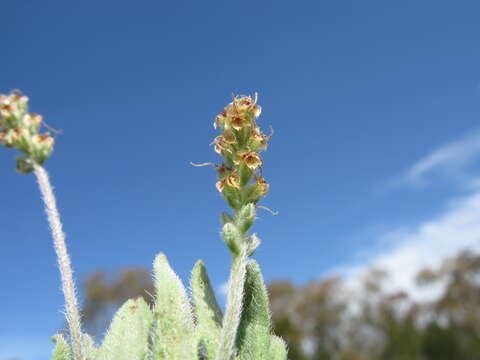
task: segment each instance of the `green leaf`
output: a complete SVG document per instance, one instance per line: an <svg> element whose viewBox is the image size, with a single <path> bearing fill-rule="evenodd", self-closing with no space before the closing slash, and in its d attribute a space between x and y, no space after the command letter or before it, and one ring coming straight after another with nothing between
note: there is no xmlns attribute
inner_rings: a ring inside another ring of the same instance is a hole
<svg viewBox="0 0 480 360"><path fill-rule="evenodd" d="M223 195L225 199L232 208L237 210L241 207L242 201L241 194L239 190L235 188L226 185L222 192Z"/></svg>
<svg viewBox="0 0 480 360"><path fill-rule="evenodd" d="M52 360L71 360L72 358L71 350L69 345L65 340L63 336L64 335L57 334L52 337L52 339L55 343L55 346L52 357Z"/></svg>
<svg viewBox="0 0 480 360"><path fill-rule="evenodd" d="M269 360L287 360L287 347L284 341L280 337L273 335L272 335L270 339L270 353Z"/></svg>
<svg viewBox="0 0 480 360"><path fill-rule="evenodd" d="M256 215L256 211L255 206L252 202L248 204L243 206L238 213L237 216L236 222L238 230L243 234L245 234L249 229L252 225L255 219Z"/></svg>
<svg viewBox="0 0 480 360"><path fill-rule="evenodd" d="M154 329L151 335L151 359L158 360L162 359L175 360L187 360L196 358L196 344L194 336L194 325L190 303L183 285L178 277L171 268L165 255L160 253L155 260L154 267L156 294Z"/></svg>
<svg viewBox="0 0 480 360"><path fill-rule="evenodd" d="M117 312L105 337L104 341L99 350L95 360L140 360L145 357L148 346L148 337L153 315L147 303L141 298L134 300L128 300Z"/></svg>
<svg viewBox="0 0 480 360"><path fill-rule="evenodd" d="M97 349L93 340L88 334L82 334L82 338L83 352L85 360L93 360L97 357L96 356L98 349Z"/></svg>
<svg viewBox="0 0 480 360"><path fill-rule="evenodd" d="M214 359L218 345L218 340L220 336L222 321L222 314L219 306L217 303L204 263L200 260L196 263L192 273L191 282L192 298L196 320L196 334L199 344L201 343L204 348L207 359Z"/></svg>
<svg viewBox="0 0 480 360"><path fill-rule="evenodd" d="M224 241L229 248L233 254L238 255L242 247L243 240L242 235L235 224L231 223L226 223L222 229L222 233Z"/></svg>
<svg viewBox="0 0 480 360"><path fill-rule="evenodd" d="M260 199L263 194L264 194L262 188L256 183L253 184L244 188L243 187L243 191L242 198L245 203L252 203L256 204Z"/></svg>
<svg viewBox="0 0 480 360"><path fill-rule="evenodd" d="M247 166L244 164L242 164L239 169L240 182L240 186L242 187L248 184L250 181L253 174L253 170L252 170Z"/></svg>
<svg viewBox="0 0 480 360"><path fill-rule="evenodd" d="M270 360L269 352L271 332L269 302L267 291L258 264L250 259L247 265L244 298L244 307L238 332L237 339L237 346L239 350L239 358L242 360Z"/></svg>
<svg viewBox="0 0 480 360"><path fill-rule="evenodd" d="M260 239L255 235L257 234L253 234L246 239L247 249L247 256L252 256L255 251L260 244L261 243Z"/></svg>
<svg viewBox="0 0 480 360"><path fill-rule="evenodd" d="M222 211L221 216L222 225L225 225L227 223L233 223L234 221L234 219L227 213Z"/></svg>

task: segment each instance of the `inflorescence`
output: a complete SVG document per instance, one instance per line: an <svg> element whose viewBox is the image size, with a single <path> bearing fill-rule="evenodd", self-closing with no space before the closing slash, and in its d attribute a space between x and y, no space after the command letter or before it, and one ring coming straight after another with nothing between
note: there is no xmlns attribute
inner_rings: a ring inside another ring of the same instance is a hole
<svg viewBox="0 0 480 360"><path fill-rule="evenodd" d="M24 153L26 155L17 158L17 170L22 173L29 173L33 171L33 166L35 163L41 165L49 156L53 150L54 138L47 132L39 133L43 123L43 119L41 115L28 112L28 97L24 96L18 91L14 90L8 95L0 94L0 143L10 148L14 148Z"/></svg>
<svg viewBox="0 0 480 360"><path fill-rule="evenodd" d="M243 205L250 203L256 204L260 199L268 193L269 187L262 174L262 160L259 152L266 150L270 136L262 133L256 122L261 112L261 108L257 103L257 95L253 96L236 96L215 119L214 127L222 129L222 134L214 139L215 151L224 158L224 162L216 167L218 175L217 189L221 192L231 207L236 210L241 209Z"/></svg>

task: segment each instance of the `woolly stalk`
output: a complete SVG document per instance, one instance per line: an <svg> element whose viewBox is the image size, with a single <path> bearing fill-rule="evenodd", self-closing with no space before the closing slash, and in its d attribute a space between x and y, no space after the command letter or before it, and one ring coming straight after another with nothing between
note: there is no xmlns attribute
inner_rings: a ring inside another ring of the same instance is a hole
<svg viewBox="0 0 480 360"><path fill-rule="evenodd" d="M40 165L34 163L33 167L42 196L44 203L50 228L54 242L54 246L56 254L61 277L62 289L65 298L66 306L66 316L69 327L71 339L73 355L75 360L82 360L81 331L81 322L77 302L71 264L67 249L66 243L59 212L57 208L55 196L49 178L47 171Z"/></svg>
<svg viewBox="0 0 480 360"><path fill-rule="evenodd" d="M242 248L239 254L233 257L231 272L228 287L228 295L225 315L224 315L220 340L217 353L216 360L229 360L235 358L235 345L238 327L240 323L243 304L244 289L246 270L246 266L248 258L246 249Z"/></svg>

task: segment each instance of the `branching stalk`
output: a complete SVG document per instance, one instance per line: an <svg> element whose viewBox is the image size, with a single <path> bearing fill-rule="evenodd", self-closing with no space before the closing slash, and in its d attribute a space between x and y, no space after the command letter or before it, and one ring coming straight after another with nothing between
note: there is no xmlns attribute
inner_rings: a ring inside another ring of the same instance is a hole
<svg viewBox="0 0 480 360"><path fill-rule="evenodd" d="M66 243L59 212L57 208L55 196L47 172L41 165L33 164L34 170L44 203L50 228L54 242L54 246L57 257L59 269L61 274L62 290L64 294L66 305L66 316L69 327L72 345L73 354L75 360L82 360L81 331L81 322L77 302L73 277L71 264L67 249Z"/></svg>

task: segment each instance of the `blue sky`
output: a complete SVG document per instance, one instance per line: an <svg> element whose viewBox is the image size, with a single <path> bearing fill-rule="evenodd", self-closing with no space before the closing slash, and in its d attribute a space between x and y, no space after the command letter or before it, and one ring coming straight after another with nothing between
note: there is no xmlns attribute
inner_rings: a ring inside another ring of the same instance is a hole
<svg viewBox="0 0 480 360"><path fill-rule="evenodd" d="M264 154L265 174L272 191L262 204L279 211L277 217L261 211L255 228L263 242L256 255L268 280L283 278L302 283L337 270L351 277L370 264L392 265L392 271L419 267L466 246L477 246L480 233L479 165L480 73L478 2L416 1L389 2L381 1L267 1L252 3L213 1L137 1L80 1L4 2L0 27L4 45L0 57L0 93L19 87L31 98L31 110L43 114L47 123L63 132L58 138L55 153L47 163L57 193L78 283L93 270L150 265L156 253L164 251L184 281L197 258L205 260L214 284L219 287L228 277L229 255L219 236L219 213L227 208L214 186L216 176L211 169L190 167L189 162L219 161L209 142L217 135L211 123L230 99L230 94L259 92L263 111L259 123L267 133L270 125L276 130L268 151ZM62 298L52 245L34 177L14 174L14 151L0 151L2 249L0 253L0 319L0 360L19 354L25 360L47 360L50 349L49 337L62 323Z"/></svg>

